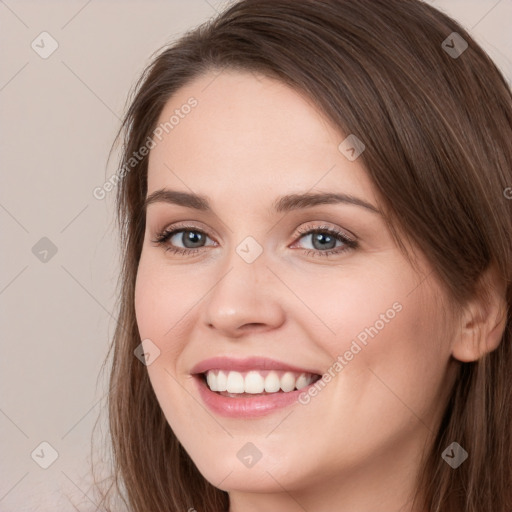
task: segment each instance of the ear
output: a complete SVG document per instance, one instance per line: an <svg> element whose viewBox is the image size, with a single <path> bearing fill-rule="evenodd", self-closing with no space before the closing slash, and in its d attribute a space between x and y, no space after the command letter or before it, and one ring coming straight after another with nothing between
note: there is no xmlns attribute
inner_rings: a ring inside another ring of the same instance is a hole
<svg viewBox="0 0 512 512"><path fill-rule="evenodd" d="M484 273L479 281L474 297L469 300L460 319L460 330L456 334L452 344L452 356L456 359L463 362L473 362L479 359L487 353L494 351L500 344L506 324L508 311L505 284L498 276L494 268L490 268Z"/></svg>

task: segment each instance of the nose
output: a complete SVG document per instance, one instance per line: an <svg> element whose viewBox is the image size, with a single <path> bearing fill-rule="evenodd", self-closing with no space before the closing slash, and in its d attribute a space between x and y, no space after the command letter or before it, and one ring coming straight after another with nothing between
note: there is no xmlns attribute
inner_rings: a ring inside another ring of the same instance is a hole
<svg viewBox="0 0 512 512"><path fill-rule="evenodd" d="M225 337L238 338L250 332L262 332L278 328L285 322L285 315L281 294L284 293L275 276L268 268L264 253L251 263L244 260L234 249L225 265L216 277L213 287L202 303L202 322L210 329Z"/></svg>

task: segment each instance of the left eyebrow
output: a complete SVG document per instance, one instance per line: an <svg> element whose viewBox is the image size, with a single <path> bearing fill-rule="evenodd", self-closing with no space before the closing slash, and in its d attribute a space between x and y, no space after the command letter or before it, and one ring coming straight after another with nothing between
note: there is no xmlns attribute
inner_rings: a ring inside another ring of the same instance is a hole
<svg viewBox="0 0 512 512"><path fill-rule="evenodd" d="M324 204L334 204L343 203L358 206L380 215L381 213L379 209L373 205L355 196L342 193L306 193L302 194L292 194L284 196L274 202L274 208L278 213L283 212L287 212L292 210L306 208Z"/></svg>
<svg viewBox="0 0 512 512"><path fill-rule="evenodd" d="M336 204L340 203L354 205L364 208L373 213L381 215L380 210L373 205L355 196L342 193L304 193L300 194L292 194L283 196L274 201L273 208L277 213L287 212L293 210L308 208L324 204ZM209 198L206 196L188 192L165 189L159 189L148 196L145 200L143 207L144 212L150 204L161 202L187 207L207 212L212 210Z"/></svg>

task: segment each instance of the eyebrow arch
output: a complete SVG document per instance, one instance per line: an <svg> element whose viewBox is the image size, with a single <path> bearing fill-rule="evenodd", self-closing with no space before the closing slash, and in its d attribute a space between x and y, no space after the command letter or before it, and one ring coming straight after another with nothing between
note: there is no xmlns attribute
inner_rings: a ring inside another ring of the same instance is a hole
<svg viewBox="0 0 512 512"><path fill-rule="evenodd" d="M357 197L348 194L340 193L303 193L301 194L292 194L283 196L273 203L273 208L275 212L280 213L300 209L307 208L323 204L334 204L341 203L354 205L362 207L373 213L381 214L380 210L373 205ZM144 212L150 204L161 202L174 204L207 212L211 210L210 202L206 196L200 195L193 193L178 191L167 189L159 189L151 194L146 198L143 207Z"/></svg>

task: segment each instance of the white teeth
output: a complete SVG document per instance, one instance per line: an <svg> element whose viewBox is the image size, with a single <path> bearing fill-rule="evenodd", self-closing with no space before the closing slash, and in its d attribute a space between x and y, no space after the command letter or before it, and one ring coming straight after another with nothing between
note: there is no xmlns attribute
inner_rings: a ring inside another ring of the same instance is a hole
<svg viewBox="0 0 512 512"><path fill-rule="evenodd" d="M232 371L230 371L228 375L227 382L227 392L232 393L242 393L245 391L244 384L244 378L241 373Z"/></svg>
<svg viewBox="0 0 512 512"><path fill-rule="evenodd" d="M244 382L245 392L253 394L262 393L264 390L264 378L259 372L255 371L250 371L246 376Z"/></svg>
<svg viewBox="0 0 512 512"><path fill-rule="evenodd" d="M266 376L265 381L265 391L268 392L276 392L280 390L280 380L278 375L276 371L272 371Z"/></svg>
<svg viewBox="0 0 512 512"><path fill-rule="evenodd" d="M225 372L219 371L217 375L210 371L207 374L207 381L209 388L213 391L220 391L218 392L226 391L227 387L227 376Z"/></svg>
<svg viewBox="0 0 512 512"><path fill-rule="evenodd" d="M221 392L227 390L227 374L223 371L219 371L217 375L217 391Z"/></svg>
<svg viewBox="0 0 512 512"><path fill-rule="evenodd" d="M207 380L208 387L209 387L211 391L219 391L217 383L217 377L212 373L214 372L209 371L206 376Z"/></svg>
<svg viewBox="0 0 512 512"><path fill-rule="evenodd" d="M297 389L299 390L307 386L311 383L311 378L310 378L305 374L301 374L301 376L297 379L296 384L295 383Z"/></svg>
<svg viewBox="0 0 512 512"><path fill-rule="evenodd" d="M210 390L221 392L225 391L229 393L242 394L240 393L259 394L264 392L273 393L281 391L288 392L308 386L313 380L313 375L307 373L281 372L281 378L277 371L271 371L265 376L258 371L254 370L243 374L237 371L209 370L206 374L207 383Z"/></svg>
<svg viewBox="0 0 512 512"><path fill-rule="evenodd" d="M295 388L296 378L293 373L289 372L287 372L282 376L281 381L281 388L284 392L288 392L294 390Z"/></svg>

